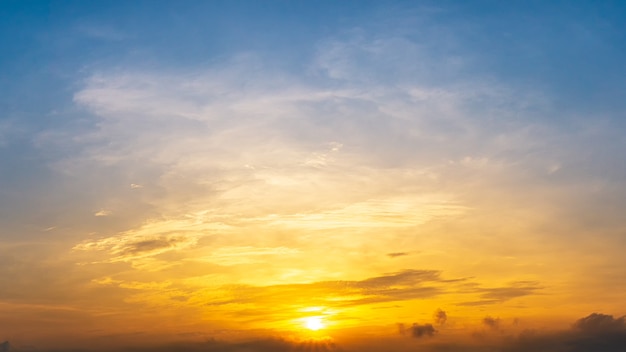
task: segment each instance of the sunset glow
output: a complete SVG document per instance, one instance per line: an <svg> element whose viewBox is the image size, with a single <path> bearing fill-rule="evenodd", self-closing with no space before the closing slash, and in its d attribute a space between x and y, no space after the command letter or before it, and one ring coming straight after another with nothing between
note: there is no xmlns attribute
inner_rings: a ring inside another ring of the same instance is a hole
<svg viewBox="0 0 626 352"><path fill-rule="evenodd" d="M626 340L626 1L354 0L91 0L4 0L0 6L0 352L164 352L330 352L625 352Z"/></svg>
<svg viewBox="0 0 626 352"><path fill-rule="evenodd" d="M322 329L326 326L324 325L321 317L306 317L308 318L304 318L305 326L306 328L310 330L315 331Z"/></svg>

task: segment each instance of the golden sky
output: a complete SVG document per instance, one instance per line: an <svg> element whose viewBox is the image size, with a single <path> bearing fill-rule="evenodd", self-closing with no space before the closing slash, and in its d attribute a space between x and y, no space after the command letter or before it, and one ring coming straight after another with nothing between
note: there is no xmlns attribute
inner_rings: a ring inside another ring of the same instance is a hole
<svg viewBox="0 0 626 352"><path fill-rule="evenodd" d="M626 345L626 265L624 92L621 14L587 2L530 6L458 2L312 3L188 2L179 8L168 2L103 2L70 4L54 2L1 4L6 21L0 41L12 54L1 71L14 79L1 82L0 153L3 163L0 175L0 343L0 351L139 348L146 351L584 351L623 351Z"/></svg>

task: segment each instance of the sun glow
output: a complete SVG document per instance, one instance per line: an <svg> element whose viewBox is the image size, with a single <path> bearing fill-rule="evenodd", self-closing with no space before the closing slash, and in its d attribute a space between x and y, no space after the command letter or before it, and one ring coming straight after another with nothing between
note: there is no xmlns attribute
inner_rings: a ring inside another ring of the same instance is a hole
<svg viewBox="0 0 626 352"><path fill-rule="evenodd" d="M308 317L303 319L305 327L310 330L315 331L322 329L325 327L322 317L316 316L312 316L314 317Z"/></svg>

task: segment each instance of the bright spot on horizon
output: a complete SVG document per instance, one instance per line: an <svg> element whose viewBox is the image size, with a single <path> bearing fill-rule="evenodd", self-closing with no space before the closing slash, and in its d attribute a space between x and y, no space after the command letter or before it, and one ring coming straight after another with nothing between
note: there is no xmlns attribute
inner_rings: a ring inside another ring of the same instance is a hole
<svg viewBox="0 0 626 352"><path fill-rule="evenodd" d="M323 322L322 317L316 316L312 316L314 317L310 317L304 318L304 324L306 328L310 330L315 331L322 329L326 326Z"/></svg>

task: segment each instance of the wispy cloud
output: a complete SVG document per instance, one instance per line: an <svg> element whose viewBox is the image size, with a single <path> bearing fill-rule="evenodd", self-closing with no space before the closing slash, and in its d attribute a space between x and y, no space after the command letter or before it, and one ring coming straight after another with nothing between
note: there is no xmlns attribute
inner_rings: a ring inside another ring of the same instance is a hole
<svg viewBox="0 0 626 352"><path fill-rule="evenodd" d="M136 230L129 231L113 236L100 239L85 241L73 247L74 250L85 251L106 252L109 259L105 260L111 262L126 261L132 261L161 254L166 252L180 250L194 246L200 237L197 232L177 226L170 222L169 229L164 222L160 222L155 230L154 224L148 224Z"/></svg>
<svg viewBox="0 0 626 352"><path fill-rule="evenodd" d="M299 250L285 247L273 247L269 248L265 247L257 247L245 246L243 247L221 247L214 250L210 256L204 257L194 258L191 260L206 261L221 265L236 265L245 264L262 263L268 260L275 256L287 256L294 257L300 253Z"/></svg>
<svg viewBox="0 0 626 352"><path fill-rule="evenodd" d="M391 258L399 257L409 255L409 253L405 252L394 252L390 253L387 253L387 256Z"/></svg>
<svg viewBox="0 0 626 352"><path fill-rule="evenodd" d="M513 282L504 287L493 287L489 288L483 287L469 288L469 290L479 293L480 300L457 303L462 306L477 306L501 303L516 298L536 294L545 288L538 282L519 281L521 282Z"/></svg>
<svg viewBox="0 0 626 352"><path fill-rule="evenodd" d="M95 280L94 284L122 289L140 290L140 293L130 292L126 301L170 311L174 307L183 307L203 310L208 309L233 321L247 322L253 326L261 325L268 327L290 330L298 323L293 320L300 317L312 307L317 307L315 312L333 322L343 325L358 325L359 321L349 317L351 311L380 306L385 304L414 301L432 302L445 297L460 299L472 297L476 293L465 288L474 280L467 278L443 278L440 271L411 269L358 280L317 281L304 283L291 283L264 285L236 284L222 279L218 276L209 276L198 279L206 281L204 285L189 286L188 280L175 280L163 282L135 281L120 280L108 277ZM282 255L291 256L284 249L268 248L235 248L225 251L237 256L224 259L226 265L254 264L258 257ZM445 327L448 316L444 311L438 310L433 318L439 327ZM417 337L432 335L434 331L416 329Z"/></svg>
<svg viewBox="0 0 626 352"><path fill-rule="evenodd" d="M482 131L475 122L481 113L465 113L462 108L476 99L514 101L496 89L482 86L469 96L466 89L409 85L402 87L381 84L359 88L353 83L340 87L306 84L299 78L279 73L253 73L255 85L241 85L251 80L246 65L235 60L230 66L196 72L143 73L129 72L95 74L75 96L75 101L100 116L97 130L89 137L91 145L80 158L63 161L63 168L69 170L85 163L101 167L117 166L156 170L152 178L136 181L163 190L160 195L149 200L162 215L181 219L191 212L219 209L215 216L237 215L238 221L254 221L280 226L324 229L411 226L464 213L470 207L461 203L456 190L440 186L457 178L453 174L464 168L471 181L477 169L483 174L506 167L509 162L484 155L481 146L494 127L502 136L519 134L511 125L497 123Z"/></svg>

